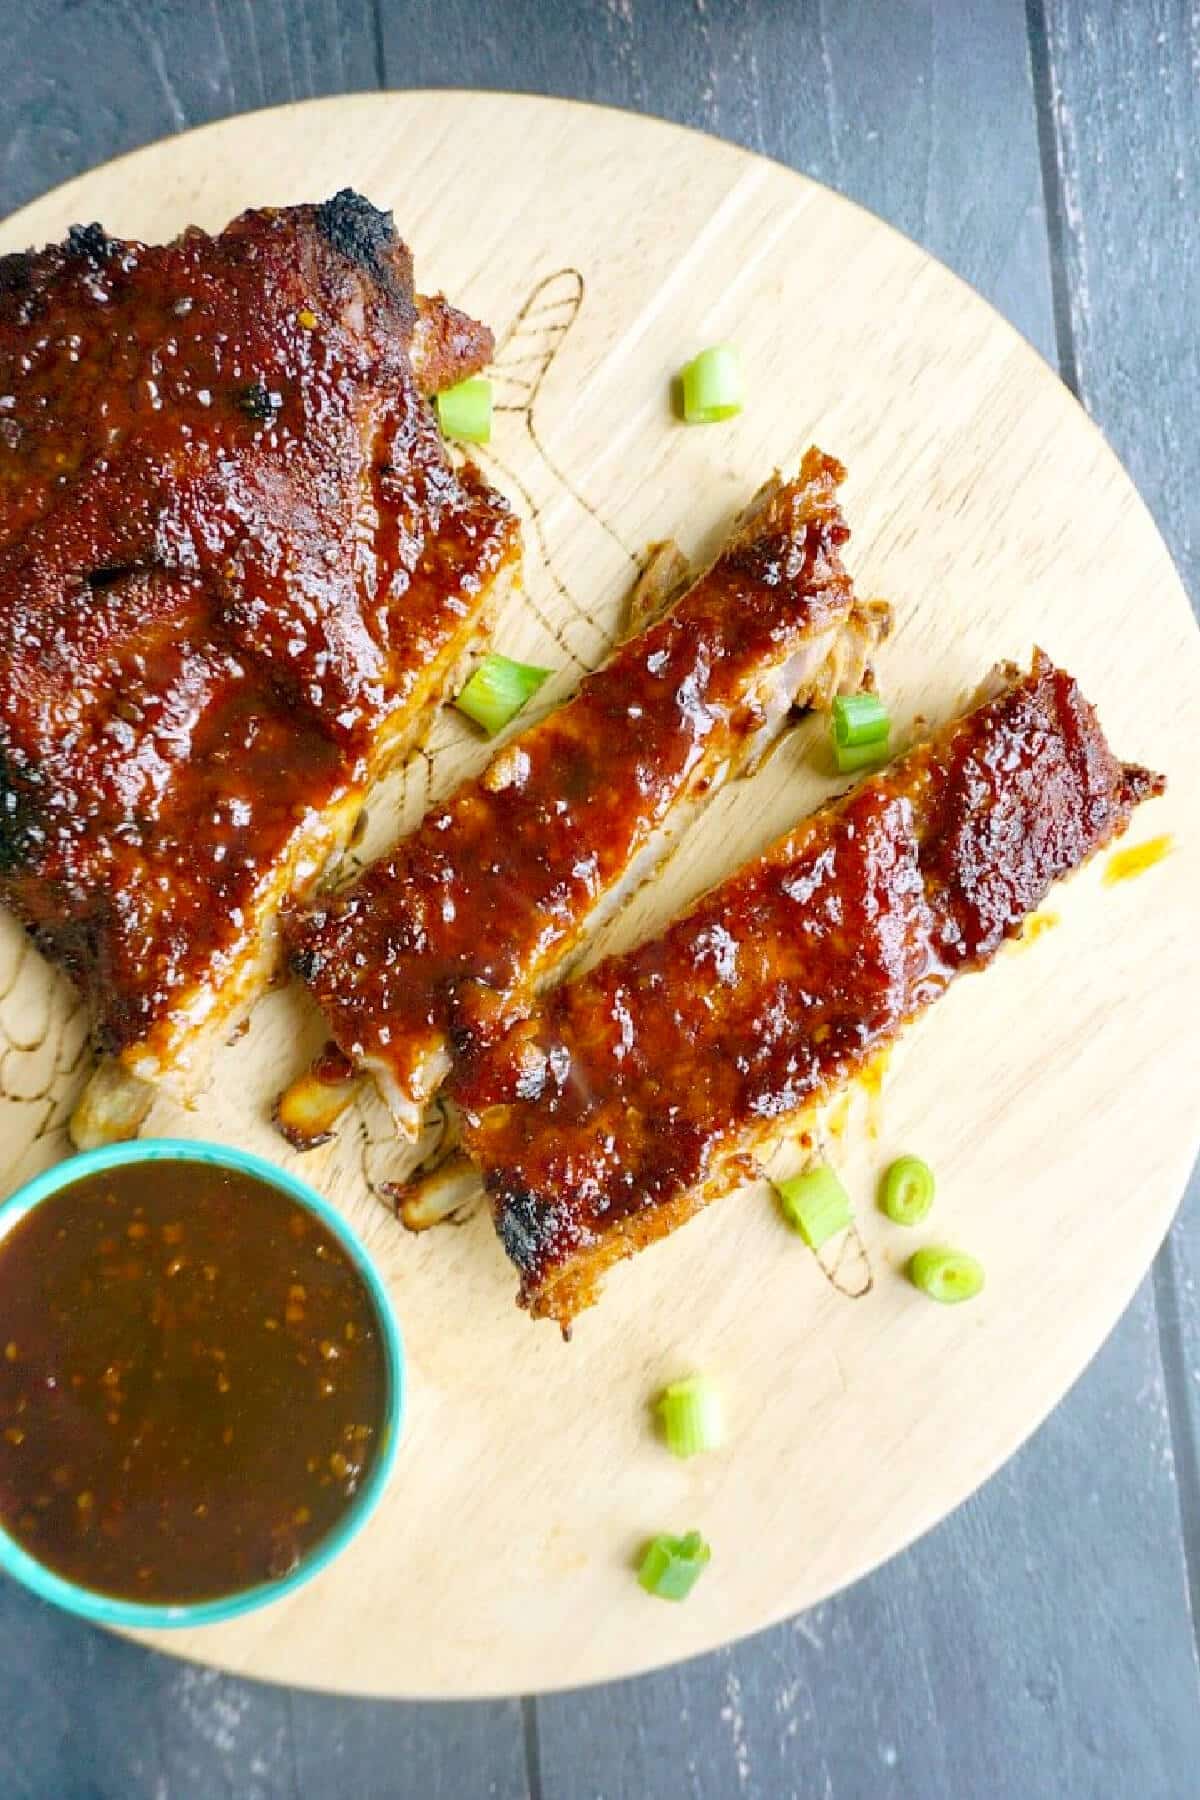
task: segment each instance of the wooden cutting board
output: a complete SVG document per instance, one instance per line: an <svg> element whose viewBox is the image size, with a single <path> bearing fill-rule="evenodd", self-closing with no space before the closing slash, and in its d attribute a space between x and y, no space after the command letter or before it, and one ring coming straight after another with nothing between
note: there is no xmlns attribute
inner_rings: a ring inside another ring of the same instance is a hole
<svg viewBox="0 0 1200 1800"><path fill-rule="evenodd" d="M1137 880L1106 882L1103 860L1050 900L1045 931L951 993L896 1054L879 1095L859 1094L841 1125L839 1157L874 1286L859 1299L839 1291L777 1218L764 1185L741 1192L616 1274L569 1346L513 1307L514 1280L485 1217L413 1238L396 1225L372 1189L403 1167L377 1103L364 1105L329 1149L294 1159L268 1125L269 1101L321 1034L310 1005L292 989L266 998L194 1113L157 1105L147 1129L229 1139L302 1167L364 1233L394 1289L411 1359L411 1414L394 1484L371 1526L333 1567L288 1601L225 1627L158 1636L160 1647L255 1676L374 1694L459 1696L541 1689L626 1674L707 1649L814 1603L929 1528L1012 1453L1074 1380L1126 1304L1166 1229L1196 1151L1199 1071L1200 643L1185 596L1146 510L1093 425L1025 342L957 279L883 224L813 182L715 140L624 114L545 99L421 93L342 98L246 117L155 146L67 185L3 225L0 249L24 248L96 217L117 234L160 240L192 222L216 229L244 206L319 198L348 183L395 212L425 290L441 288L496 328L500 412L485 466L527 515L527 591L498 623L498 646L561 671L551 699L600 659L618 627L635 562L648 541L672 535L703 556L762 478L815 441L848 463L849 561L862 592L892 599L899 626L881 664L881 684L899 723L948 718L995 660L1043 646L1078 676L1120 753L1168 772L1169 795L1138 814L1130 841L1170 834L1171 852ZM82 1018L66 988L0 920L0 1183L5 1189L65 1151L64 1120L86 1064ZM730 790L605 939L608 948L644 933L815 804L832 788L821 728L802 725L756 779ZM989 1285L974 1306L942 1310L917 1296L899 1272L916 1241L874 1210L877 1173L899 1151L923 1154L940 1178L930 1231L981 1256ZM486 755L470 727L447 715L421 757L372 804L370 847L382 845ZM656 1442L647 1403L667 1379L708 1370L726 1390L729 1447L682 1465ZM688 430L671 416L669 377L699 347L728 338L742 348L749 403L733 423ZM642 1594L629 1563L646 1535L694 1527L712 1540L713 1563L687 1605L672 1608Z"/></svg>

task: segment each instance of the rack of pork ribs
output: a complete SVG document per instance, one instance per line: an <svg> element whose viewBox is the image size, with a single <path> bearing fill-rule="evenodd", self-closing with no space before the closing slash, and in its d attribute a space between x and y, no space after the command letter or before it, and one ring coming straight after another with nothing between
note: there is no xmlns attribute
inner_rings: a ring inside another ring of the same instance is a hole
<svg viewBox="0 0 1200 1800"><path fill-rule="evenodd" d="M98 225L73 228L62 245L0 259L0 897L86 994L103 1061L73 1117L80 1146L134 1132L159 1083L186 1097L279 962L279 906L306 893L352 830L369 784L416 743L519 565L519 526L506 502L448 456L427 397L485 365L492 334L443 301L415 296L411 258L388 216L347 190L323 204L246 212L215 237L193 228L165 247L115 240Z"/></svg>

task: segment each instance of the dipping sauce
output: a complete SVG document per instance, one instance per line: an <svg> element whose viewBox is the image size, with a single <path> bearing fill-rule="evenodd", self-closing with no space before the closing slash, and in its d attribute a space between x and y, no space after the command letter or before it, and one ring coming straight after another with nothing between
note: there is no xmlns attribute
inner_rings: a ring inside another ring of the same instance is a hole
<svg viewBox="0 0 1200 1800"><path fill-rule="evenodd" d="M288 1194L240 1170L183 1159L132 1163L85 1177L42 1201L0 1241L0 1521L41 1562L74 1582L114 1597L158 1604L217 1598L288 1574L344 1514L379 1451L389 1392L386 1352L375 1304L346 1250L321 1221Z"/></svg>

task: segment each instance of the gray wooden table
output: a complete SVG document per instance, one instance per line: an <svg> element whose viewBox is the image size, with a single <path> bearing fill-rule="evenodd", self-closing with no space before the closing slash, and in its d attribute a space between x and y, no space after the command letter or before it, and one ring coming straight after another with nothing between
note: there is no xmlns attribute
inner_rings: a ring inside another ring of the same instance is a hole
<svg viewBox="0 0 1200 1800"><path fill-rule="evenodd" d="M1178 1224L1108 1346L1046 1426L986 1489L917 1547L830 1604L727 1652L636 1682L541 1700L446 1706L340 1701L249 1684L161 1659L79 1626L0 1584L0 1800L207 1800L207 1796L393 1796L551 1800L778 1800L791 1795L857 1800L1200 1795L1200 1186L1195 1181ZM114 153L230 113L333 91L426 85L494 86L588 97L701 125L800 168L865 203L941 257L1006 313L1058 370L1111 438L1155 514L1194 597L1200 596L1200 115L1200 11L1188 0L444 0L0 0L0 214Z"/></svg>

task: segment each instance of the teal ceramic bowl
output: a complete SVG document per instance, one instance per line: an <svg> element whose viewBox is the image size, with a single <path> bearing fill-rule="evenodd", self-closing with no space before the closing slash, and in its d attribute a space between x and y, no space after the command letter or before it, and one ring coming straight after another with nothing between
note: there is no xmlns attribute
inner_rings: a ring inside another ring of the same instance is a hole
<svg viewBox="0 0 1200 1800"><path fill-rule="evenodd" d="M365 1284L378 1319L387 1372L387 1394L378 1453L362 1485L338 1523L310 1549L298 1566L286 1576L199 1603L143 1604L95 1592L60 1575L38 1561L0 1526L0 1569L39 1596L91 1622L107 1626L153 1629L225 1622L293 1592L331 1562L364 1525L378 1503L393 1468L402 1431L406 1389L405 1360L401 1334L391 1301L365 1246L337 1210L300 1178L256 1155L230 1147L189 1139L141 1139L75 1155L31 1180L0 1205L0 1240L44 1199L86 1176L135 1162L188 1160L237 1170L275 1187L305 1207L338 1239Z"/></svg>

